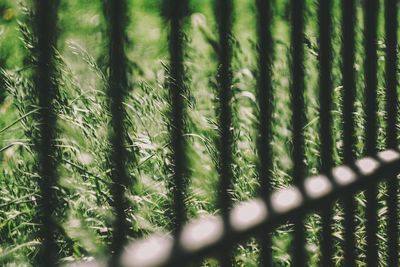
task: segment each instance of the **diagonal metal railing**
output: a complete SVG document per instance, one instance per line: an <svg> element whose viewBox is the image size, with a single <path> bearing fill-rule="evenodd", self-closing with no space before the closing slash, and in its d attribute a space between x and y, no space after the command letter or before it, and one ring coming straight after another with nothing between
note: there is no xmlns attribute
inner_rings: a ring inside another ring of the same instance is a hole
<svg viewBox="0 0 400 267"><path fill-rule="evenodd" d="M161 267L184 266L191 263L195 263L210 257L218 257L221 250L226 249L249 238L270 232L277 226L314 211L318 211L328 204L364 189L366 189L392 177L396 177L400 172L400 150L389 149L378 153L375 157L367 157L357 160L353 166L343 165L334 167L328 175L318 175L305 178L301 186L291 186L272 192L268 199L257 198L239 203L229 212L229 228L225 225L222 216L207 216L187 223L183 228L179 238L175 238L168 233L151 235L145 239L133 242L126 247L121 259L121 266L128 267ZM72 265L75 266L103 266L99 261Z"/></svg>

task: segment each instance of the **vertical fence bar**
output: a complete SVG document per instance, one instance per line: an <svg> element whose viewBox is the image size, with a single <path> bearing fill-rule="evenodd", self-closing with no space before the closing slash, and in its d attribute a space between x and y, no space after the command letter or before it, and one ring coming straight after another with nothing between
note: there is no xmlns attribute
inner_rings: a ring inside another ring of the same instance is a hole
<svg viewBox="0 0 400 267"><path fill-rule="evenodd" d="M291 95L292 109L293 114L292 119L293 148L292 152L293 166L293 178L296 185L303 189L302 180L304 176L304 134L303 130L305 122L304 95L304 68L303 64L304 56L303 38L304 32L304 0L291 0L291 45L292 67ZM293 262L293 266L300 267L306 266L306 255L305 246L306 242L305 237L305 232L302 217L296 217L294 221Z"/></svg>
<svg viewBox="0 0 400 267"><path fill-rule="evenodd" d="M397 18L398 13L396 0L385 0L385 23L386 45L385 71L386 89L386 114L387 118L386 135L386 144L388 148L397 148L397 131L396 127L398 107L397 106L398 97L397 90L397 47L398 43L397 36L398 23ZM399 254L398 256L399 244L398 242L399 234L397 222L398 222L398 213L397 209L398 201L398 185L397 176L394 175L388 179L388 196L387 200L388 212L387 236L388 242L388 259L387 266L399 266Z"/></svg>
<svg viewBox="0 0 400 267"><path fill-rule="evenodd" d="M178 235L186 219L186 206L185 206L187 175L186 164L184 129L184 113L185 109L184 102L185 87L184 82L184 73L183 28L183 20L188 4L186 0L170 0L164 2L166 15L169 20L170 26L169 44L170 66L169 87L172 106L172 112L170 120L171 130L171 139L173 168L173 178L171 187L173 196L173 230L175 235Z"/></svg>
<svg viewBox="0 0 400 267"><path fill-rule="evenodd" d="M125 0L120 0L116 1L110 0L104 0L104 5L108 31L108 51L109 61L108 66L109 70L107 94L109 103L109 109L111 113L111 117L109 129L109 140L111 144L111 149L109 155L110 159L112 187L111 188L113 209L115 214L111 247L112 254L109 262L109 266L116 267L120 266L119 261L120 256L127 241L129 226L126 213L129 207L125 194L130 184L130 182L126 167L127 163L127 153L125 145L126 134L125 119L126 114L123 104L128 89L127 68L127 61L125 53L125 45L127 38L125 34L127 23L127 4Z"/></svg>
<svg viewBox="0 0 400 267"><path fill-rule="evenodd" d="M231 200L230 191L232 187L233 174L232 167L233 158L232 153L233 140L232 125L232 113L231 106L232 92L231 88L232 84L232 74L231 70L232 52L231 38L232 34L233 4L232 0L217 0L215 9L218 28L219 42L219 65L217 79L219 90L218 94L219 104L219 131L220 135L219 142L219 173L220 177L219 194L219 204L225 223L225 227L229 228L228 219L229 215L228 213L232 205ZM231 254L232 248L228 248L226 253L220 258L221 265L225 267L232 265L232 256Z"/></svg>
<svg viewBox="0 0 400 267"><path fill-rule="evenodd" d="M58 247L55 236L57 225L54 217L57 204L57 200L54 191L57 181L55 154L54 140L56 132L56 116L53 105L54 99L57 93L57 86L55 82L56 73L54 60L55 50L57 42L56 26L57 24L57 13L58 1L50 0L38 0L34 2L35 4L35 16L37 39L37 68L35 72L34 83L35 89L37 93L40 109L39 114L39 134L37 142L38 158L38 169L41 179L39 183L41 196L39 202L40 237L42 242L38 257L38 266L49 267L58 266Z"/></svg>
<svg viewBox="0 0 400 267"><path fill-rule="evenodd" d="M332 117L331 113L332 101L332 82L331 78L332 60L332 48L331 43L332 21L331 6L332 4L330 0L320 0L319 3L319 52L318 56L320 69L319 76L320 132L319 131L321 146L320 150L321 154L321 173L329 174L333 164L332 162L333 146L332 137ZM322 208L322 237L321 244L322 258L321 265L326 267L333 266L333 250L332 227L333 204L330 204Z"/></svg>
<svg viewBox="0 0 400 267"><path fill-rule="evenodd" d="M366 125L365 129L366 133L365 146L367 156L376 154L377 138L377 54L377 36L378 0L365 0L364 5L364 28L365 62L364 61L365 75L365 103ZM371 185L366 191L366 198L367 204L366 209L367 225L366 223L367 241L367 262L368 266L378 266L377 228L377 185Z"/></svg>
<svg viewBox="0 0 400 267"><path fill-rule="evenodd" d="M272 109L272 69L273 43L271 29L272 18L271 9L271 1L267 0L256 0L256 4L258 15L257 27L258 29L258 66L259 74L257 82L257 97L259 109L259 134L257 142L257 146L259 157L259 177L261 188L261 194L263 198L267 199L271 190L271 178L270 172L272 164L271 146L270 145L271 141ZM272 250L271 237L270 233L263 233L263 237L260 238L261 248L260 262L262 266L272 266Z"/></svg>
<svg viewBox="0 0 400 267"><path fill-rule="evenodd" d="M354 105L356 93L356 89L354 72L355 54L355 22L356 14L355 12L355 0L342 0L341 6L342 18L342 73L343 95L343 160L344 164L351 165L353 164L355 157L355 136ZM344 267L351 267L355 266L355 253L356 249L355 242L355 201L354 196L349 195L344 198L344 211L345 215L344 224Z"/></svg>
<svg viewBox="0 0 400 267"><path fill-rule="evenodd" d="M332 146L332 118L331 114L332 100L332 89L331 72L332 58L331 35L331 0L319 0L319 52L318 56L319 62L319 88L320 120L321 164L321 169L322 173L328 173L332 166L332 155L333 151Z"/></svg>

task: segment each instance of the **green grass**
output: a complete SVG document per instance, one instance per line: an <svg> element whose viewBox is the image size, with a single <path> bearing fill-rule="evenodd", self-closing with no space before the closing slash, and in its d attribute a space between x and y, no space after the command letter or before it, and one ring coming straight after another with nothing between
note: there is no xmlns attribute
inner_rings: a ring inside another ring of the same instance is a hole
<svg viewBox="0 0 400 267"><path fill-rule="evenodd" d="M104 254L111 239L112 214L109 187L109 167L105 159L108 151L107 126L110 114L106 110L104 59L105 48L104 23L100 1L61 0L59 17L60 31L58 49L60 54L57 64L59 71L60 94L56 104L58 134L57 151L60 162L58 171L60 179L57 189L60 201L56 217L62 230L58 238L62 262L68 262ZM137 180L127 195L132 207L128 215L132 227L143 236L159 231L168 231L171 227L167 208L169 204L168 180L171 176L169 154L168 112L169 108L165 66L168 62L167 44L168 30L159 15L159 1L130 0L129 11L132 19L127 30L130 42L127 52L131 68L129 94L125 102L128 118L129 174ZM35 222L39 178L35 170L35 153L33 149L33 138L36 127L34 102L29 93L32 88L31 66L27 60L29 52L20 32L27 18L16 1L6 0L0 7L0 66L5 73L6 85L1 84L5 97L0 110L0 266L31 266L40 244L35 235L38 228ZM187 203L190 218L217 213L216 192L218 181L216 140L218 136L216 110L215 77L217 70L217 55L212 45L217 35L212 10L213 1L192 1L193 12L185 25L187 40L185 64L187 70L188 104L187 132L190 179ZM252 0L237 0L234 33L233 86L234 134L235 138L233 171L235 184L232 196L235 202L253 198L257 193L258 188L256 163L257 109L255 88L257 72L255 8ZM289 47L290 26L286 13L286 1L275 2L273 31L275 55L273 69L274 106L273 123L273 162L272 171L274 188L281 188L291 183L291 116L289 91L290 77ZM305 129L307 175L318 173L319 161L318 73L316 3L312 0L307 0L306 25L306 38L311 45L306 46L306 90L305 94L307 122ZM333 67L334 97L333 113L334 119L334 163L341 164L341 96L342 92L340 69L340 7L335 0L333 37L334 59ZM356 74L358 92L356 105L357 133L357 157L363 156L363 81L362 10L358 7ZM290 266L290 248L292 227L288 224L280 227L274 232L273 244L275 266ZM311 266L317 266L320 257L319 242L321 225L318 214L306 218L307 244ZM358 194L357 241L359 266L364 266L365 252L365 201L362 194ZM255 239L237 247L235 257L238 266L257 266L259 248ZM338 267L344 258L340 247L343 237L343 213L339 202L335 209L334 237L336 246L335 261ZM383 111L384 87L383 21L381 9L379 33L379 107ZM385 220L380 220L379 225L381 263L384 267L385 239ZM379 112L379 149L384 147L384 112ZM384 202L385 184L380 191L379 218L384 218L386 214ZM208 260L204 266L218 266L214 260Z"/></svg>

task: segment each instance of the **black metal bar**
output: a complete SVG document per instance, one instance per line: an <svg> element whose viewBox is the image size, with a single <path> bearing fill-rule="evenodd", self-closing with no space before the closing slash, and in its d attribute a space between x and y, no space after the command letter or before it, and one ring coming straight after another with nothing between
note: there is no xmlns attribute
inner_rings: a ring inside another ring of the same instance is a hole
<svg viewBox="0 0 400 267"><path fill-rule="evenodd" d="M332 82L331 78L332 60L332 50L331 41L332 21L331 6L332 4L330 0L320 0L319 3L318 17L319 25L319 52L318 56L319 62L319 89L320 129L319 133L320 137L321 172L327 175L332 167L333 142L332 139L332 117L331 113L332 103ZM321 266L324 266L328 267L333 266L333 250L332 227L333 203L329 203L331 204L322 208L322 234L321 247L322 255Z"/></svg>
<svg viewBox="0 0 400 267"><path fill-rule="evenodd" d="M333 263L333 236L332 232L333 222L332 216L333 218L333 207L334 207L333 203L329 203L325 208L324 206L321 214L322 220L322 230L321 251L322 253L321 266L334 266Z"/></svg>
<svg viewBox="0 0 400 267"><path fill-rule="evenodd" d="M344 164L352 165L355 158L355 135L354 106L356 91L354 72L355 54L355 22L356 14L355 12L355 0L342 0L341 4L342 16L342 73L343 95L343 131L342 135L343 143L343 160ZM356 262L355 259L356 252L355 239L355 203L354 196L348 196L344 198L344 210L345 214L344 227L344 267L354 267Z"/></svg>
<svg viewBox="0 0 400 267"><path fill-rule="evenodd" d="M396 127L397 119L397 109L398 111L397 103L398 99L397 88L397 78L396 74L397 70L397 31L398 27L397 14L397 1L393 0L385 0L385 22L386 44L385 72L386 88L386 111L387 115L386 142L387 147L392 148L397 146L397 131Z"/></svg>
<svg viewBox="0 0 400 267"><path fill-rule="evenodd" d="M322 232L321 239L321 266L333 266L333 234L332 230L333 224L333 215L334 203L328 203L327 205L322 207L321 216Z"/></svg>
<svg viewBox="0 0 400 267"><path fill-rule="evenodd" d="M377 114L376 116L377 108L377 32L378 6L378 0L365 0L364 7L365 16L364 21L364 35L365 57L364 67L365 69L365 108L366 118L365 137L366 135L365 144L365 151L367 155L372 155L376 153L377 145Z"/></svg>
<svg viewBox="0 0 400 267"><path fill-rule="evenodd" d="M207 257L218 257L223 250L251 237L263 234L265 229L271 229L303 214L320 209L321 205L334 202L339 198L354 194L366 188L390 177L400 173L400 150L388 150L378 153L376 157L357 160L354 165L348 166L344 165L333 168L331 179L323 175L306 177L301 185L278 190L272 193L266 203L262 198L239 203L230 211L229 220L229 230L227 232L221 216L211 216L206 219L202 219L191 222L184 227L181 236L177 239L160 234L154 235L147 239L136 242L127 248L125 257L123 257L124 267L162 267L183 266L188 263L197 262Z"/></svg>
<svg viewBox="0 0 400 267"><path fill-rule="evenodd" d="M219 142L219 164L218 168L220 177L219 192L219 205L223 218L227 221L230 208L232 204L230 193L232 186L233 176L232 165L233 161L232 150L233 144L232 121L232 112L230 104L232 97L232 89L231 91L232 81L231 65L232 57L232 47L231 43L232 33L233 9L233 4L232 0L217 0L215 10L218 28L219 44L219 65L217 79L219 90L218 94L219 104L219 131L220 135ZM231 249L227 249L227 252L221 258L221 266L231 266L232 262Z"/></svg>
<svg viewBox="0 0 400 267"><path fill-rule="evenodd" d="M258 28L258 68L259 74L257 82L257 97L259 109L259 134L257 142L257 146L259 158L258 166L261 195L267 199L271 191L271 171L272 163L271 146L270 146L272 135L271 133L273 96L272 91L272 69L273 43L271 29L272 18L271 7L271 1L267 0L256 0L256 5L258 13L257 30ZM269 233L265 233L260 240L261 249L260 256L260 260L261 266L272 266L272 260L271 237Z"/></svg>
<svg viewBox="0 0 400 267"><path fill-rule="evenodd" d="M293 168L293 179L295 184L301 187L304 174L304 133L303 129L305 122L304 95L304 69L303 65L304 53L303 41L304 21L304 0L291 0L291 45L292 67L291 96L292 108L292 132L293 148L292 152ZM304 227L301 216L293 219L294 227L294 238L292 250L292 256L293 266L299 267L306 266L305 235Z"/></svg>
<svg viewBox="0 0 400 267"><path fill-rule="evenodd" d="M364 5L364 34L365 56L364 68L365 74L365 112L366 116L365 135L365 149L366 155L373 155L376 153L377 141L377 62L377 38L378 0L365 0ZM367 241L367 249L366 253L368 266L378 266L377 226L377 186L372 186L366 190L366 201L367 199L366 211L367 225L366 223Z"/></svg>
<svg viewBox="0 0 400 267"><path fill-rule="evenodd" d="M38 0L34 2L35 6L35 31L37 35L37 67L35 72L34 83L35 88L38 98L39 108L39 134L37 142L38 162L38 171L41 178L39 183L40 189L39 209L40 231L39 235L42 243L37 260L37 266L49 267L58 266L58 256L59 250L55 236L57 227L55 215L55 211L57 206L57 199L55 195L54 188L57 184L57 180L54 139L56 134L56 118L53 103L57 93L56 74L56 69L54 61L55 51L57 40L56 28L57 22L57 13L58 1L48 0Z"/></svg>
<svg viewBox="0 0 400 267"><path fill-rule="evenodd" d="M293 160L294 164L293 169L293 179L295 184L301 184L305 168L303 160L304 158L304 133L303 128L305 121L304 94L304 68L303 64L304 54L303 42L304 14L304 1L292 0L291 4L292 8L292 27L291 40L292 69L291 94L293 117L292 116L293 146Z"/></svg>
<svg viewBox="0 0 400 267"><path fill-rule="evenodd" d="M170 189L173 195L173 210L171 211L173 215L172 221L174 234L178 235L187 218L185 201L186 197L187 171L187 161L185 151L186 144L184 135L185 133L185 107L184 98L185 94L184 75L184 66L183 21L188 4L186 0L170 0L164 2L166 15L170 25L169 42L170 67L169 80L169 86L172 109L170 121L170 133L172 153L173 173L173 177Z"/></svg>
<svg viewBox="0 0 400 267"><path fill-rule="evenodd" d="M109 261L109 266L120 266L119 259L129 235L129 224L126 213L129 208L129 204L125 196L125 194L131 183L130 178L127 172L127 153L125 145L126 135L125 117L126 115L123 103L128 90L127 67L127 61L125 53L126 36L125 32L128 20L127 13L127 4L125 0L114 1L110 0L104 0L104 8L108 29L108 51L109 61L108 66L109 72L107 93L111 115L109 130L109 139L111 144L111 148L109 154L109 161L111 169L110 175L112 182L111 190L112 196L112 204L115 215L112 240L110 247L112 254Z"/></svg>
<svg viewBox="0 0 400 267"><path fill-rule="evenodd" d="M319 58L320 74L319 80L320 104L320 125L321 155L321 169L322 173L328 173L332 166L332 130L331 126L332 122L331 110L332 102L332 92L331 69L332 54L331 39L331 2L328 0L323 0L319 2L319 40L320 46L318 58ZM321 244L322 258L321 266L333 266L332 258L333 256L332 223L332 215L333 204L323 208L322 215L322 240Z"/></svg>
<svg viewBox="0 0 400 267"><path fill-rule="evenodd" d="M333 152L332 145L332 118L331 114L332 100L332 84L331 75L332 57L331 34L331 0L319 0L319 52L318 56L319 62L319 83L320 125L320 136L321 148L320 152L321 158L321 173L328 173L332 166L332 156Z"/></svg>
<svg viewBox="0 0 400 267"><path fill-rule="evenodd" d="M355 54L355 22L356 18L355 7L355 0L342 0L342 46L341 50L342 56L342 72L343 94L343 161L347 164L352 164L355 158L355 124L353 115L355 109L354 105L356 93L356 89L354 72Z"/></svg>
<svg viewBox="0 0 400 267"><path fill-rule="evenodd" d="M398 14L397 7L397 1L393 0L385 0L385 22L386 44L385 72L386 86L386 111L387 115L386 138L386 144L389 149L397 146L397 131L396 127L398 107L397 106L398 99L397 88L397 48L398 42L397 38L398 22L397 18ZM398 182L396 176L391 176L388 180L388 196L387 201L388 213L387 236L388 257L387 266L399 266L399 257L398 253L399 247L399 231L397 223L398 221Z"/></svg>

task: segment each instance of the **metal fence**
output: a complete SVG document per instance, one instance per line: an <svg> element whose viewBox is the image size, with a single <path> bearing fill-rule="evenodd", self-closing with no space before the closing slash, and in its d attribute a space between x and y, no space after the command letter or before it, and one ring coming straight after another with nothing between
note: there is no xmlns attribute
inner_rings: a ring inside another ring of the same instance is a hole
<svg viewBox="0 0 400 267"><path fill-rule="evenodd" d="M232 186L232 129L231 89L232 79L231 66L233 49L231 44L233 0L215 0L215 11L219 40L219 67L217 77L219 92L219 167L220 183L218 188L220 215L186 223L185 195L187 174L184 134L185 103L183 97L185 68L183 64L184 56L183 20L187 14L188 3L184 0L170 0L165 2L163 14L169 25L170 78L168 82L172 102L171 129L174 173L173 180L173 235L155 235L132 244L127 244L127 219L125 213L128 204L124 197L125 188L130 184L125 166L127 160L124 144L125 137L123 101L127 91L127 76L125 51L126 4L124 0L115 1L107 0L103 3L108 26L109 54L108 99L112 116L109 137L112 147L110 154L113 170L112 205L116 216L113 232L111 252L105 265L112 266L179 266L200 261L206 257L216 257L222 266L232 266L232 251L235 244L249 237L257 237L261 245L261 266L272 266L271 236L267 234L280 224L291 221L294 225L292 257L293 267L306 266L304 218L307 213L320 211L322 217L321 266L333 266L334 249L332 236L333 202L339 199L343 201L345 215L344 266L355 266L355 193L365 188L367 201L366 218L367 266L378 266L377 213L377 182L384 179L388 186L388 197L387 201L388 217L387 225L388 251L387 266L399 266L397 175L400 171L400 155L398 151L396 122L397 112L397 0L384 0L384 7L379 7L379 0L364 0L362 4L364 12L365 90L365 110L366 118L365 137L366 158L355 161L354 147L356 135L354 114L355 90L355 32L356 0L341 0L342 22L342 44L341 48L343 87L343 118L344 166L334 167L332 157L332 81L331 77L333 54L331 42L332 28L332 0L320 0L318 5L319 45L319 78L321 175L305 178L304 153L304 126L305 122L304 89L304 0L291 0L291 86L293 146L293 177L295 184L287 189L272 192L270 172L271 160L271 101L272 97L271 66L273 61L271 0L255 0L258 22L258 54L259 74L257 88L257 99L260 111L258 148L261 192L259 198L233 206L229 193ZM42 266L57 266L57 243L55 239L56 225L53 216L57 202L53 188L57 183L55 153L53 140L55 135L55 117L52 101L57 92L57 85L53 76L56 70L55 59L57 4L52 0L37 0L35 4L37 41L37 69L34 82L39 98L41 127L37 147L39 155L41 183L40 213L42 244L38 263ZM377 29L379 8L384 8L386 43L385 49L386 57L386 116L387 150L377 154Z"/></svg>

